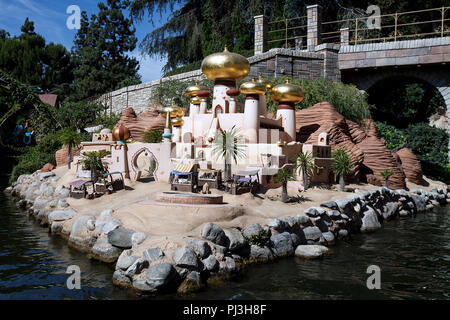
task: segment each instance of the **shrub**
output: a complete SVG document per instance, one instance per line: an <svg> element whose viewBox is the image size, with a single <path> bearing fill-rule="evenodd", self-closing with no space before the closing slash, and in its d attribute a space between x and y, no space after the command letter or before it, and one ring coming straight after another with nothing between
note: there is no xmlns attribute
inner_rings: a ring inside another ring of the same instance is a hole
<svg viewBox="0 0 450 320"><path fill-rule="evenodd" d="M269 242L270 238L268 233L267 231L263 229L258 233L250 237L246 237L244 234L243 236L248 245L264 246L266 246Z"/></svg>
<svg viewBox="0 0 450 320"><path fill-rule="evenodd" d="M400 129L395 128L397 127L380 122L375 122L375 125L381 137L385 140L387 148L390 150L394 150L404 145L407 141L405 133Z"/></svg>
<svg viewBox="0 0 450 320"><path fill-rule="evenodd" d="M61 148L60 136L61 132L57 131L46 135L41 138L36 146L28 146L14 149L22 154L15 157L18 161L16 165L13 168L9 179L9 183L16 181L19 176L23 174L30 174L42 168L47 162L56 165L55 152Z"/></svg>
<svg viewBox="0 0 450 320"><path fill-rule="evenodd" d="M143 142L150 143L158 143L162 141L162 137L163 131L158 129L154 129L144 132L143 133Z"/></svg>

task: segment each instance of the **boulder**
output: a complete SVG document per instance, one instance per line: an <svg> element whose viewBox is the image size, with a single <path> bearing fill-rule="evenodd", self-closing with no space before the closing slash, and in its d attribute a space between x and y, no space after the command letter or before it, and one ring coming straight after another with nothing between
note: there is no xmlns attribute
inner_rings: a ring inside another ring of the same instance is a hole
<svg viewBox="0 0 450 320"><path fill-rule="evenodd" d="M223 230L216 224L210 222L205 224L202 230L202 236L203 238L213 242L213 243L224 246L226 243L227 239L225 234Z"/></svg>
<svg viewBox="0 0 450 320"><path fill-rule="evenodd" d="M381 225L379 221L378 222L378 217L376 213L373 208L367 206L367 210L363 213L362 221L362 225L360 229L361 232L373 232L381 228Z"/></svg>
<svg viewBox="0 0 450 320"><path fill-rule="evenodd" d="M322 236L322 233L318 227L314 226L312 227L307 227L303 229L303 232L307 241L319 241Z"/></svg>
<svg viewBox="0 0 450 320"><path fill-rule="evenodd" d="M124 250L120 255L117 261L116 265L116 269L126 270L140 257L132 255L132 250Z"/></svg>
<svg viewBox="0 0 450 320"><path fill-rule="evenodd" d="M131 281L129 277L126 276L124 271L120 269L117 269L113 274L113 283L120 286L125 287L129 287L127 286L131 285Z"/></svg>
<svg viewBox="0 0 450 320"><path fill-rule="evenodd" d="M250 252L249 257L250 259L261 260L265 261L266 260L273 258L273 254L271 250L266 246L262 247L255 245L251 245L250 248Z"/></svg>
<svg viewBox="0 0 450 320"><path fill-rule="evenodd" d="M422 212L426 210L426 201L425 197L424 197L420 195L415 194L411 194L410 196L413 201L418 212Z"/></svg>
<svg viewBox="0 0 450 320"><path fill-rule="evenodd" d="M198 291L202 286L201 277L200 278L200 273L196 271L192 271L187 274L187 275L179 287L177 291L180 293L184 294L186 293Z"/></svg>
<svg viewBox="0 0 450 320"><path fill-rule="evenodd" d="M116 261L122 252L122 250L118 248L111 245L108 240L106 234L105 236L104 234L97 238L97 240L91 250L92 256L98 260L108 263L110 263Z"/></svg>
<svg viewBox="0 0 450 320"><path fill-rule="evenodd" d="M284 231L288 228L288 224L284 221L276 218L272 219L270 219L268 225L269 227L274 229L279 232L283 232Z"/></svg>
<svg viewBox="0 0 450 320"><path fill-rule="evenodd" d="M134 261L134 263L126 270L125 274L129 277L131 277L135 275L140 274L142 270L149 267L149 261L145 259L141 258L139 258Z"/></svg>
<svg viewBox="0 0 450 320"><path fill-rule="evenodd" d="M174 267L169 263L160 263L162 264L157 264L149 267L146 274L146 280L145 278L146 283L156 290L168 289L177 282L178 274Z"/></svg>
<svg viewBox="0 0 450 320"><path fill-rule="evenodd" d="M50 177L55 176L55 173L53 172L40 172L38 176L40 181L42 181Z"/></svg>
<svg viewBox="0 0 450 320"><path fill-rule="evenodd" d="M199 266L198 259L196 254L192 248L184 246L175 250L174 257L173 259L178 267L186 268L191 269L197 269Z"/></svg>
<svg viewBox="0 0 450 320"><path fill-rule="evenodd" d="M97 218L95 223L96 231L99 235L100 234L103 232L103 228L105 224L113 220L111 214L114 211L110 209L106 209L101 212L99 217ZM112 229L107 232L114 230Z"/></svg>
<svg viewBox="0 0 450 320"><path fill-rule="evenodd" d="M228 247L230 251L235 251L239 249L245 245L245 240L241 233L238 229L234 228L230 228L228 229L224 229L224 232L227 238L226 242L226 246Z"/></svg>
<svg viewBox="0 0 450 320"><path fill-rule="evenodd" d="M300 225L312 224L311 223L311 221L309 217L305 215L300 215L300 214L296 216L297 223Z"/></svg>
<svg viewBox="0 0 450 320"><path fill-rule="evenodd" d="M107 234L109 242L114 246L124 249L128 249L132 247L132 236L135 232L134 230L126 229L122 227L117 228L111 231Z"/></svg>
<svg viewBox="0 0 450 320"><path fill-rule="evenodd" d="M87 225L89 220L95 220L95 216L85 215L77 218L72 225L69 239L74 243L81 246L85 246L92 247L96 241L96 236L89 230Z"/></svg>
<svg viewBox="0 0 450 320"><path fill-rule="evenodd" d="M320 245L299 245L295 250L295 254L296 256L305 258L310 259L314 259L322 257L324 253L328 252L329 249L327 247Z"/></svg>
<svg viewBox="0 0 450 320"><path fill-rule="evenodd" d="M34 202L33 204L33 208L36 210L39 210L44 209L47 205L49 201L46 199L41 197L37 197Z"/></svg>
<svg viewBox="0 0 450 320"><path fill-rule="evenodd" d="M322 237L324 238L325 242L325 244L330 245L336 244L335 243L335 237L333 233L329 231L327 232L322 233Z"/></svg>
<svg viewBox="0 0 450 320"><path fill-rule="evenodd" d="M263 231L263 229L260 224L256 223L249 226L243 231L243 236L247 237L245 238L250 238L259 234Z"/></svg>
<svg viewBox="0 0 450 320"><path fill-rule="evenodd" d="M131 236L132 245L138 245L142 243L147 237L148 236L144 233L140 232L136 232Z"/></svg>
<svg viewBox="0 0 450 320"><path fill-rule="evenodd" d="M122 222L119 220L116 219L109 221L104 224L101 230L103 231L101 232L107 234L116 229L122 226Z"/></svg>
<svg viewBox="0 0 450 320"><path fill-rule="evenodd" d="M311 207L305 210L304 211L305 214L310 217L319 217L326 212L325 211L323 208L317 207Z"/></svg>
<svg viewBox="0 0 450 320"><path fill-rule="evenodd" d="M202 262L206 270L213 272L218 270L219 264L219 263L215 256L211 254L206 259L202 260Z"/></svg>
<svg viewBox="0 0 450 320"><path fill-rule="evenodd" d="M337 202L332 201L328 201L330 202L327 202L320 204L320 206L331 209L335 210L339 208L338 207L336 203Z"/></svg>
<svg viewBox="0 0 450 320"><path fill-rule="evenodd" d="M42 172L49 172L55 169L55 166L54 165L50 163L46 163L40 170Z"/></svg>
<svg viewBox="0 0 450 320"><path fill-rule="evenodd" d="M397 211L399 207L399 204L395 202L387 202L381 209L381 213L384 219L387 220L391 219L395 214Z"/></svg>
<svg viewBox="0 0 450 320"><path fill-rule="evenodd" d="M143 257L150 262L156 261L163 258L164 256L164 252L159 248L149 248L143 252Z"/></svg>
<svg viewBox="0 0 450 320"><path fill-rule="evenodd" d="M294 251L294 247L293 247L291 235L287 232L283 232L283 233L271 236L270 239L270 246L273 252L276 256L286 256L291 255Z"/></svg>
<svg viewBox="0 0 450 320"><path fill-rule="evenodd" d="M67 199L59 199L58 202L57 202L60 207L65 208L69 206L69 205L66 200Z"/></svg>
<svg viewBox="0 0 450 320"><path fill-rule="evenodd" d="M207 242L203 240L194 238L188 241L188 246L189 246L196 252L200 259L201 259L205 258L211 254L211 248Z"/></svg>

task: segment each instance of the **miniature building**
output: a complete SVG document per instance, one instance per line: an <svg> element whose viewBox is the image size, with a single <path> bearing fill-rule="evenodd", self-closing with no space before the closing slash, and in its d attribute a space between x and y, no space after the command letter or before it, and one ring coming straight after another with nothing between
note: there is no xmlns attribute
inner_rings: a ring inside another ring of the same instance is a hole
<svg viewBox="0 0 450 320"><path fill-rule="evenodd" d="M318 141L318 145L307 144L303 144L302 152L310 152L314 158L314 163L315 167L313 170L311 178L311 182L316 183L327 183L333 181L334 177L334 172L332 171L331 166L334 160L331 156L331 147L328 143L328 135L325 131L319 134Z"/></svg>

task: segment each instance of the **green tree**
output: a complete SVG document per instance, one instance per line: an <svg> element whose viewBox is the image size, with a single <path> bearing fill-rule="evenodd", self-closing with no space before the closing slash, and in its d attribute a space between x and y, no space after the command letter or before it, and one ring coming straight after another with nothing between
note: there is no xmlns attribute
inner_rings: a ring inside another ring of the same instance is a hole
<svg viewBox="0 0 450 320"><path fill-rule="evenodd" d="M72 128L68 128L63 130L61 134L60 139L61 143L67 147L68 149L67 157L68 169L72 168L71 167L71 162L72 148L77 147L81 142L81 138L80 134L74 129Z"/></svg>
<svg viewBox="0 0 450 320"><path fill-rule="evenodd" d="M225 179L227 180L231 178L231 171L232 159L236 164L238 159L242 158L246 155L245 152L245 146L243 143L243 138L240 134L238 129L234 125L230 130L218 131L214 139L212 149L212 153L216 160L222 158L224 161L224 169Z"/></svg>
<svg viewBox="0 0 450 320"><path fill-rule="evenodd" d="M385 169L380 172L380 174L385 180L385 187L388 188L389 188L389 179L393 174L394 176L394 170L392 169Z"/></svg>
<svg viewBox="0 0 450 320"><path fill-rule="evenodd" d="M295 170L301 172L302 176L304 190L308 189L308 174L315 168L314 159L311 152L300 152L294 159Z"/></svg>
<svg viewBox="0 0 450 320"><path fill-rule="evenodd" d="M285 167L280 169L274 177L274 182L278 183L282 183L282 188L281 201L285 203L288 199L287 186L288 181L290 181L294 180L294 176L293 173L287 168Z"/></svg>
<svg viewBox="0 0 450 320"><path fill-rule="evenodd" d="M124 11L129 5L129 1L113 0L107 0L106 4L102 2L98 4L99 10L98 15L91 15L90 20L85 12L82 12L80 27L75 38L73 50L74 57L78 67L74 72L77 95L79 100L95 96L115 89L123 81L127 79L137 80L141 79L138 74L139 65L137 59L126 55L135 49L137 40L135 36L135 29L133 26L133 20L124 16Z"/></svg>
<svg viewBox="0 0 450 320"><path fill-rule="evenodd" d="M332 169L337 173L339 177L339 183L341 192L342 191L344 191L345 185L345 175L350 173L354 170L354 166L351 161L350 157L344 149L336 149L332 154L333 159L334 157L334 161L332 165Z"/></svg>

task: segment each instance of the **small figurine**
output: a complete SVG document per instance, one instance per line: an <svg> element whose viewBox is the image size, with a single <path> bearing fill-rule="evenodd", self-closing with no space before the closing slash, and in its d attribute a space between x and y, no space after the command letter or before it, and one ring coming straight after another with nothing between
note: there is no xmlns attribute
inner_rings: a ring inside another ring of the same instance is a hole
<svg viewBox="0 0 450 320"><path fill-rule="evenodd" d="M206 182L203 186L202 190L202 194L209 194L211 193L209 188L209 184L207 183Z"/></svg>

